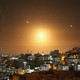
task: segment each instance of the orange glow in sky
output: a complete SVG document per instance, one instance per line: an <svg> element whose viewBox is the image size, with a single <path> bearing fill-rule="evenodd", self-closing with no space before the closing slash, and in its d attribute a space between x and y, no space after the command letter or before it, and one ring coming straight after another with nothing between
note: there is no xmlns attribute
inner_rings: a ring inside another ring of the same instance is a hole
<svg viewBox="0 0 80 80"><path fill-rule="evenodd" d="M35 52L39 52L43 51L46 53L48 53L53 50L58 49L61 51L59 52L64 52L71 49L72 47L76 47L80 46L80 36L79 38L80 30L80 2L79 2L80 0L73 0L73 3L72 0L18 0L0 0L0 53L26 53L28 49L34 53Z"/></svg>
<svg viewBox="0 0 80 80"><path fill-rule="evenodd" d="M45 46L45 44L48 40L48 32L46 30L42 29L38 29L38 31L37 29L35 35L37 36L33 37L37 40L34 40L38 43L41 43L38 45L44 44Z"/></svg>
<svg viewBox="0 0 80 80"><path fill-rule="evenodd" d="M52 31L48 28L45 28L45 26L41 27L36 27L38 28L35 27L32 29L30 33L31 33L29 36L30 39L28 39L30 40L25 42L29 42L25 44L28 45L29 45L29 49L30 49L37 52L40 51L44 51L45 50L46 52L46 48L50 47L52 44L52 43L51 39L52 41L51 36L51 32L49 31Z"/></svg>

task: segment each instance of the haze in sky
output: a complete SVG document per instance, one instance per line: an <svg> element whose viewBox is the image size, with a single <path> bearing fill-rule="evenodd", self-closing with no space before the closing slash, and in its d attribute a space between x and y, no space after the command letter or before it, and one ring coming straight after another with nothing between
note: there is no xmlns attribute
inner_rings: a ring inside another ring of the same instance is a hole
<svg viewBox="0 0 80 80"><path fill-rule="evenodd" d="M51 51L55 49L59 49L61 53L62 52L66 52L65 51L77 46L80 46L80 36L79 38L80 32L80 1L78 0L0 0L0 53L26 53L27 51L28 50L33 52L40 52L45 51L43 52L48 53Z"/></svg>

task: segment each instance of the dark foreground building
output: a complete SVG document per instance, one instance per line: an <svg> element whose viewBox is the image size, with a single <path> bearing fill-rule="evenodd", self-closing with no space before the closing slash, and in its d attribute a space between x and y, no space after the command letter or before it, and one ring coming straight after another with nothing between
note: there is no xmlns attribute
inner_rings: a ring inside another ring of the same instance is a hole
<svg viewBox="0 0 80 80"><path fill-rule="evenodd" d="M23 75L14 74L11 79L12 80L80 80L80 72L78 71L46 71L42 72L35 72L28 74L30 73Z"/></svg>

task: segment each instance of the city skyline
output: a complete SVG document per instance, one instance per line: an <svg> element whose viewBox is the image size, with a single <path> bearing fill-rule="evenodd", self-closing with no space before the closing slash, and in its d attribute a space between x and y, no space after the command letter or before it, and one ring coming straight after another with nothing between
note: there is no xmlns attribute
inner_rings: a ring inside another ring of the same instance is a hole
<svg viewBox="0 0 80 80"><path fill-rule="evenodd" d="M71 49L71 48L76 47L80 47L80 36L79 38L80 30L80 8L79 0L25 0L21 1L17 0L18 1L10 0L6 0L8 1L2 0L0 2L0 52L9 53L26 53L28 49L34 53L40 52L48 53L53 50L58 49L61 51L59 52L64 52Z"/></svg>

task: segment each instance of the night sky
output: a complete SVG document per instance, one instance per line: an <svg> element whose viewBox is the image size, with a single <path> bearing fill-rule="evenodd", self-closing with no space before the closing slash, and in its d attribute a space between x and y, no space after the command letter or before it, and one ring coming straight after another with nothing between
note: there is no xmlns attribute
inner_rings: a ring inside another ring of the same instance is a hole
<svg viewBox="0 0 80 80"><path fill-rule="evenodd" d="M36 52L40 52L44 51L45 53L49 53L51 50L58 49L61 51L59 52L65 52L67 50L71 49L71 48L79 46L80 48L80 0L0 0L0 53L26 53L29 48L29 51L33 51L33 53ZM41 26L44 30L49 30L49 35L50 37L48 42L47 43L47 44L41 45L39 44L38 46L36 42L34 43L33 37L35 37L35 35L32 35L35 33L35 29L37 29ZM28 20L28 24L27 22Z"/></svg>

